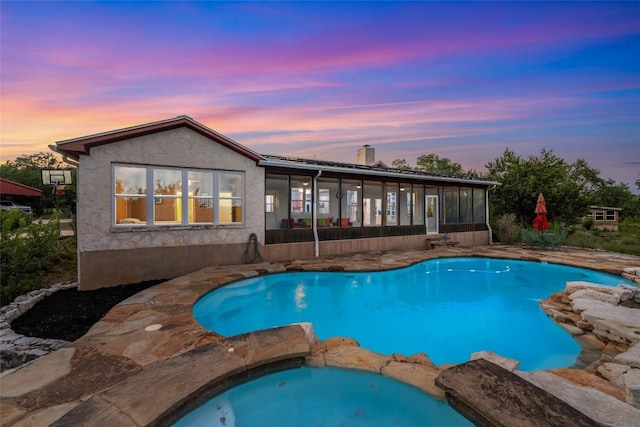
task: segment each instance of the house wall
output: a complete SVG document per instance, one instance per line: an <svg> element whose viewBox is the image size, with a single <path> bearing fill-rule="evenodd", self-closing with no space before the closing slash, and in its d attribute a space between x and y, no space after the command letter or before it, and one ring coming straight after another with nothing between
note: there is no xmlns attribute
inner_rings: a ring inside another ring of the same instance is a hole
<svg viewBox="0 0 640 427"><path fill-rule="evenodd" d="M250 236L254 232L261 240L264 235L264 169L256 166L255 162L187 128L176 129L92 148L89 156L82 154L78 170L77 209L79 280L81 289L91 289L153 279L171 278L210 265L239 263ZM113 225L113 203L112 162L174 167L245 171L244 224L204 226L123 227Z"/></svg>
<svg viewBox="0 0 640 427"><path fill-rule="evenodd" d="M352 253L377 251L422 250L427 250L427 237L434 237L438 236L414 235L410 236L404 236L358 239L323 241L319 242L319 256L329 256ZM286 260L313 257L315 250L315 242L272 244L259 248L265 261L282 261ZM478 246L490 244L490 238L489 231L480 231L476 232L454 233L449 234L451 240L456 241L462 246Z"/></svg>

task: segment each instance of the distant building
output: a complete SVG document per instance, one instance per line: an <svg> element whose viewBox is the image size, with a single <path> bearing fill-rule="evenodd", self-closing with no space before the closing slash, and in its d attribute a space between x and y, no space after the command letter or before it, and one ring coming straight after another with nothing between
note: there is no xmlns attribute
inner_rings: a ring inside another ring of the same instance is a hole
<svg viewBox="0 0 640 427"><path fill-rule="evenodd" d="M602 230L617 231L619 222L619 212L623 209L619 208L596 206L589 206L590 213L586 216L593 219L593 224L592 228L598 230Z"/></svg>

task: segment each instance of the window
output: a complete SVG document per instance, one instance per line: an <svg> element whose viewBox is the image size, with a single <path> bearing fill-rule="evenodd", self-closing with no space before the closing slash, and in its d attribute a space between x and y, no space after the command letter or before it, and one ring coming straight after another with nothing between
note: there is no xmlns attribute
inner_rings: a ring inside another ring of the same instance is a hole
<svg viewBox="0 0 640 427"><path fill-rule="evenodd" d="M399 184L391 183L386 183L386 210L385 225L398 225L397 214L398 192Z"/></svg>
<svg viewBox="0 0 640 427"><path fill-rule="evenodd" d="M243 174L235 172L219 172L219 192L219 223L239 223L243 222L243 203L244 185Z"/></svg>
<svg viewBox="0 0 640 427"><path fill-rule="evenodd" d="M600 210L596 211L595 212L595 220L598 221L604 221L604 211Z"/></svg>
<svg viewBox="0 0 640 427"><path fill-rule="evenodd" d="M616 217L616 212L612 210L607 210L606 213L606 221L615 221Z"/></svg>
<svg viewBox="0 0 640 427"><path fill-rule="evenodd" d="M115 223L130 224L141 224L143 225L147 223L147 185L146 168L142 167L118 166L114 166L114 173L115 177L114 182L115 187L114 190L115 198L114 205Z"/></svg>
<svg viewBox="0 0 640 427"><path fill-rule="evenodd" d="M325 214L325 215L330 213L330 193L329 189L318 189L319 197L318 213L321 214Z"/></svg>
<svg viewBox="0 0 640 427"><path fill-rule="evenodd" d="M468 223L472 222L472 189L467 187L460 187L459 192L459 204L460 208L459 217L459 223Z"/></svg>
<svg viewBox="0 0 640 427"><path fill-rule="evenodd" d="M114 224L128 226L145 225L150 226L173 225L243 223L244 190L244 174L240 172L231 172L207 170L193 170L177 168L125 165L113 165L114 197ZM152 192L147 190L153 188Z"/></svg>
<svg viewBox="0 0 640 427"><path fill-rule="evenodd" d="M485 193L484 189L480 188L473 188L473 223L485 223L485 215L486 211L485 206Z"/></svg>
<svg viewBox="0 0 640 427"><path fill-rule="evenodd" d="M271 194L266 194L265 197L265 212L269 213L273 213L275 210L275 195Z"/></svg>
<svg viewBox="0 0 640 427"><path fill-rule="evenodd" d="M307 177L292 177L291 182L291 213L311 213L312 190L311 179Z"/></svg>
<svg viewBox="0 0 640 427"><path fill-rule="evenodd" d="M459 219L459 192L458 187L445 187L444 190L445 219L445 223L449 224L453 224L458 223Z"/></svg>

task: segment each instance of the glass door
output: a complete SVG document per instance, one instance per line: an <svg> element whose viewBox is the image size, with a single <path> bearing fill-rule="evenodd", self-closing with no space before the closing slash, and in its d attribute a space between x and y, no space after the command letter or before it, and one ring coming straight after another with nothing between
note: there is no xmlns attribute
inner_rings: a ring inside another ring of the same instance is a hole
<svg viewBox="0 0 640 427"><path fill-rule="evenodd" d="M438 234L438 196L430 195L425 195L425 210L426 230L427 234Z"/></svg>

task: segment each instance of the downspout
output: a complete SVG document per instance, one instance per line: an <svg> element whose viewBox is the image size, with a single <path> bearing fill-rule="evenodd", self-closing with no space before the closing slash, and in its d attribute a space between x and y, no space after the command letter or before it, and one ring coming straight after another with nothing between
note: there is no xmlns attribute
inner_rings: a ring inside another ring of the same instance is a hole
<svg viewBox="0 0 640 427"><path fill-rule="evenodd" d="M317 179L322 175L322 170L318 170L318 174L313 178L313 199L312 222L312 227L314 236L315 250L315 257L319 257L319 240L317 228L317 206L318 200Z"/></svg>
<svg viewBox="0 0 640 427"><path fill-rule="evenodd" d="M486 224L489 231L489 245L492 245L493 241L493 232L490 224L489 215L489 191L495 188L496 188L497 185L493 185L492 187L487 187L486 191L485 192L486 196L485 197L485 212Z"/></svg>

